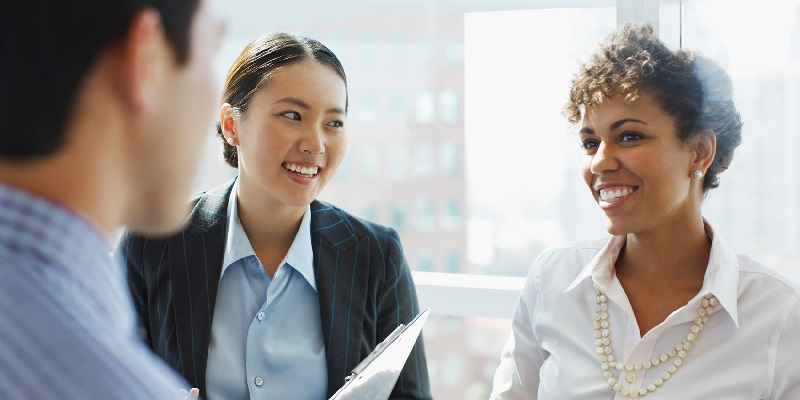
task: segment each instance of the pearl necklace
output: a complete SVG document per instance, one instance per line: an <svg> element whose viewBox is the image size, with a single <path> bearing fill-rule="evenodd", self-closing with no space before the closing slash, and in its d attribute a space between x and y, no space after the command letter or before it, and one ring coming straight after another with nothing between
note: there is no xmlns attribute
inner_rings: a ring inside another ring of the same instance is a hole
<svg viewBox="0 0 800 400"><path fill-rule="evenodd" d="M636 398L653 392L664 384L677 370L681 366L699 335L718 301L712 294L705 295L702 300L692 327L683 341L659 356L642 363L625 363L617 361L613 353L610 336L610 329L608 321L608 298L596 283L595 286L596 294L595 301L594 330L595 343L597 347L597 354L601 362L601 369L610 386L616 391L627 397ZM652 383L637 390L628 388L614 378L612 370L627 371L624 380L633 384L638 378L634 371L646 370L672 360L671 364L666 371Z"/></svg>

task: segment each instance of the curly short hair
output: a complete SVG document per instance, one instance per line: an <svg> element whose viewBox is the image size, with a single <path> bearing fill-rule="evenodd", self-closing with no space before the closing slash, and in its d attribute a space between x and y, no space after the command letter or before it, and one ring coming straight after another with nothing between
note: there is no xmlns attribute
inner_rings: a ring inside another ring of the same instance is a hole
<svg viewBox="0 0 800 400"><path fill-rule="evenodd" d="M571 123L580 123L583 109L598 105L604 97L621 96L629 103L637 100L642 89L652 94L664 112L674 119L678 137L685 142L698 134L711 132L718 138L715 157L704 178L703 187L704 192L719 186L719 174L728 168L733 158L735 148L741 143L742 121L732 99L732 84L730 78L724 70L711 60L696 53L684 50L671 51L656 37L651 26L644 24L627 23L616 30L601 43L601 47L582 67L572 80L568 103L564 106L564 113Z"/></svg>

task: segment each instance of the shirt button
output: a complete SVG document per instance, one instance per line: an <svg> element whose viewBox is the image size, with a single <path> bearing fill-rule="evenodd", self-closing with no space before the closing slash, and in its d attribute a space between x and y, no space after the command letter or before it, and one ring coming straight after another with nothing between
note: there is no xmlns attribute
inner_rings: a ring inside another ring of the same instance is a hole
<svg viewBox="0 0 800 400"><path fill-rule="evenodd" d="M260 321L262 321L264 319L265 313L263 312L259 312L257 315L257 319Z"/></svg>
<svg viewBox="0 0 800 400"><path fill-rule="evenodd" d="M264 382L262 378L263 377L257 376L254 380L255 384L257 387L261 387L262 386Z"/></svg>
<svg viewBox="0 0 800 400"><path fill-rule="evenodd" d="M631 372L627 374L626 379L629 383L633 383L637 380L637 376L635 373Z"/></svg>

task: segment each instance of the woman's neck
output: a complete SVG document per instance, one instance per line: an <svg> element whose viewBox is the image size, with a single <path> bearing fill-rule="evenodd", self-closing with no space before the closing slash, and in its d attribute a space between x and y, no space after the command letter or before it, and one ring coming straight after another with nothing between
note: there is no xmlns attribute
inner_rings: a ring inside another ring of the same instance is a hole
<svg viewBox="0 0 800 400"><path fill-rule="evenodd" d="M695 287L699 290L703 280L710 255L711 239L707 236L702 216L690 221L670 226L657 231L641 233L628 233L626 243L620 254L616 264L616 272L621 281L625 279L648 282L655 288L662 287L667 289L671 286L684 287Z"/></svg>
<svg viewBox="0 0 800 400"><path fill-rule="evenodd" d="M238 215L244 230L253 249L267 272L271 276L281 259L283 259L291 246L297 233L306 209L305 207L293 207L274 201L268 196L238 186L237 197Z"/></svg>
<svg viewBox="0 0 800 400"><path fill-rule="evenodd" d="M711 241L706 234L703 219L699 216L695 219L680 219L686 223L670 224L660 231L644 233L631 233L627 235L626 243L620 253L615 265L617 277L629 301L641 334L643 335L666 319L672 312L685 305L701 290L710 254Z"/></svg>

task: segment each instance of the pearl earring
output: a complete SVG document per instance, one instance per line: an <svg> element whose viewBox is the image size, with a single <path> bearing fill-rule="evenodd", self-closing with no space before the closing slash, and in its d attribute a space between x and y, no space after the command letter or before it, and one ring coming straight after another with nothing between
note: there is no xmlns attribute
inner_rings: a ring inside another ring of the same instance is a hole
<svg viewBox="0 0 800 400"><path fill-rule="evenodd" d="M234 139L232 137L228 137L226 140L229 145L233 146L234 144Z"/></svg>
<svg viewBox="0 0 800 400"><path fill-rule="evenodd" d="M693 172L693 177L697 180L699 180L703 178L704 176L704 174L702 170L698 169Z"/></svg>

